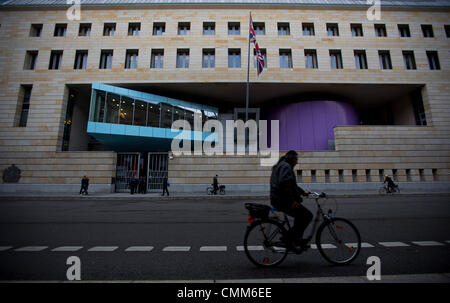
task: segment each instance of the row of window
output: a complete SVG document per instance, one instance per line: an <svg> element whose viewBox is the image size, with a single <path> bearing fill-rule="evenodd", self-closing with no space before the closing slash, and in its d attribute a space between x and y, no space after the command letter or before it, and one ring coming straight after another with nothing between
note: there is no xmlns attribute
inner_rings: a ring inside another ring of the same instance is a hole
<svg viewBox="0 0 450 303"><path fill-rule="evenodd" d="M278 35L283 36L290 35L291 31L289 22L277 22ZM166 26L165 22L155 22L153 25L153 30L152 32L154 36L161 36L165 34ZM128 23L128 36L139 36L141 29L141 23ZM302 23L302 32L304 36L315 36L315 31L314 23ZM191 26L190 22L179 22L177 35L189 35ZM103 36L114 36L116 29L116 23L104 23L103 32ZM338 23L327 23L326 28L328 36L339 36L339 27ZM215 35L215 22L203 22L203 35ZM240 22L228 22L228 35L240 35ZM92 23L80 23L78 36L90 36ZM352 36L359 37L364 36L362 24L352 23L350 26ZM67 24L55 24L54 37L62 37L66 36L67 28ZM387 37L386 24L374 24L375 34L378 37ZM433 25L427 24L421 25L423 37L428 38L434 37ZM398 24L399 37L411 37L410 29L408 24ZM40 37L42 32L43 24L31 24L30 36L35 37ZM254 22L255 35L265 35L266 31L264 22ZM447 37L450 37L450 25L445 25L444 27Z"/></svg>
<svg viewBox="0 0 450 303"><path fill-rule="evenodd" d="M190 58L190 49L178 49L176 56L176 68L189 68ZM152 49L151 56L150 68L164 68L164 49ZM202 49L202 68L215 68L215 49ZM228 49L228 68L241 68L241 49ZM304 49L305 63L305 68L318 69L317 51L314 49ZM280 68L293 68L292 53L290 49L279 49L279 56ZM88 50L77 50L75 54L74 69L81 70L87 68ZM113 60L114 50L102 50L100 56L99 69L111 69ZM127 50L125 58L125 69L134 69L138 67L139 50ZM63 50L53 50L50 55L49 70L57 70L61 68L63 54ZM343 63L341 50L329 50L330 62L331 69L343 69ZM354 50L355 69L368 69L367 58L365 50ZM405 70L417 70L414 51L410 50L402 51L404 62ZM391 55L389 50L378 50L380 69L392 69ZM38 51L27 51L25 60L24 69L29 70L35 70L38 56ZM430 70L440 70L440 65L437 51L426 51ZM263 56L267 66L267 58L265 49L260 49ZM254 59L253 67L256 68L256 55L254 50Z"/></svg>

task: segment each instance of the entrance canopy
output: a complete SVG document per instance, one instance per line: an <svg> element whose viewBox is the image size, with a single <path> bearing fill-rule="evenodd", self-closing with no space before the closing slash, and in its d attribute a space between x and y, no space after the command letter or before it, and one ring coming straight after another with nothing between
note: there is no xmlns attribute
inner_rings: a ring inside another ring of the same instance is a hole
<svg viewBox="0 0 450 303"><path fill-rule="evenodd" d="M172 123L178 120L184 120L188 122L191 128L190 133L184 133L194 140L207 140L214 141L215 137L211 133L194 130L194 116L202 121L202 126L208 119L217 119L218 109L214 107L198 104L137 91L93 82L92 87L90 110L87 132L100 142L115 151L169 151L173 139L180 134L181 130L171 129Z"/></svg>

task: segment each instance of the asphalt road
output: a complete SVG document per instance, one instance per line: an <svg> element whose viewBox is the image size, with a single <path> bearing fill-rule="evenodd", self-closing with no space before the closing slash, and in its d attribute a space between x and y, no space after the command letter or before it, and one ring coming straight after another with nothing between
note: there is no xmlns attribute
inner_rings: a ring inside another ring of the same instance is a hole
<svg viewBox="0 0 450 303"><path fill-rule="evenodd" d="M0 280L67 280L66 274L69 267L66 263L69 256L77 256L81 262L81 280L196 280L263 279L325 277L365 276L370 265L365 264L369 256L378 256L381 261L381 275L440 273L450 273L450 195L436 196L407 196L340 198L328 200L325 209L337 210L336 216L348 218L358 227L365 245L356 261L347 266L332 266L325 261L316 249L312 249L301 255L290 255L280 266L270 269L260 269L251 264L239 248L242 244L247 224L247 213L243 206L244 202L267 203L266 199L244 198L216 199L207 197L183 200L138 199L118 201L102 201L70 198L59 201L28 200L16 201L0 200ZM314 202L308 199L303 204L315 212Z"/></svg>

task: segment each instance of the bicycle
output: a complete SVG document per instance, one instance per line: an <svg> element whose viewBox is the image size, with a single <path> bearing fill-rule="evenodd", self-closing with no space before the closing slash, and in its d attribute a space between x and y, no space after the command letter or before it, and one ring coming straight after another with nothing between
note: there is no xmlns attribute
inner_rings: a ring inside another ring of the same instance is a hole
<svg viewBox="0 0 450 303"><path fill-rule="evenodd" d="M387 194L400 193L400 189L397 183L396 185L393 189L392 187L392 191L390 190L389 189L387 185L383 185L378 189L379 194Z"/></svg>
<svg viewBox="0 0 450 303"><path fill-rule="evenodd" d="M207 195L213 195L214 193L214 189L213 185L209 186L208 186L206 190ZM219 194L224 195L225 195L225 185L220 185L218 190Z"/></svg>
<svg viewBox="0 0 450 303"><path fill-rule="evenodd" d="M250 216L248 220L250 224L247 228L244 240L244 251L251 262L257 266L262 267L272 267L281 264L289 253L300 254L304 252L309 248L302 249L301 251L294 251L290 244L284 240L289 238L289 232L291 228L287 215L283 213L285 218L282 220L275 214L278 210L267 205L251 203L246 203L245 206L249 211ZM319 202L319 198L327 198L325 193L319 194L315 192L310 195L315 199L317 205L317 209L311 233L307 239L309 244L315 233L315 243L321 255L329 262L335 265L349 264L356 259L361 249L361 237L358 230L354 224L346 219L332 216L332 212L331 208L326 215ZM316 231L320 216L323 221Z"/></svg>

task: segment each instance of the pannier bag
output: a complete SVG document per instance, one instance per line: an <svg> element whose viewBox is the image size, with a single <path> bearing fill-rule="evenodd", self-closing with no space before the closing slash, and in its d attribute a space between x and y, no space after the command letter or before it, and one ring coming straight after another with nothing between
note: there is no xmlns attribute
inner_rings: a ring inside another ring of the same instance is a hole
<svg viewBox="0 0 450 303"><path fill-rule="evenodd" d="M250 216L254 218L267 218L269 214L271 207L267 205L261 204L250 203L246 203L245 206L249 211Z"/></svg>

